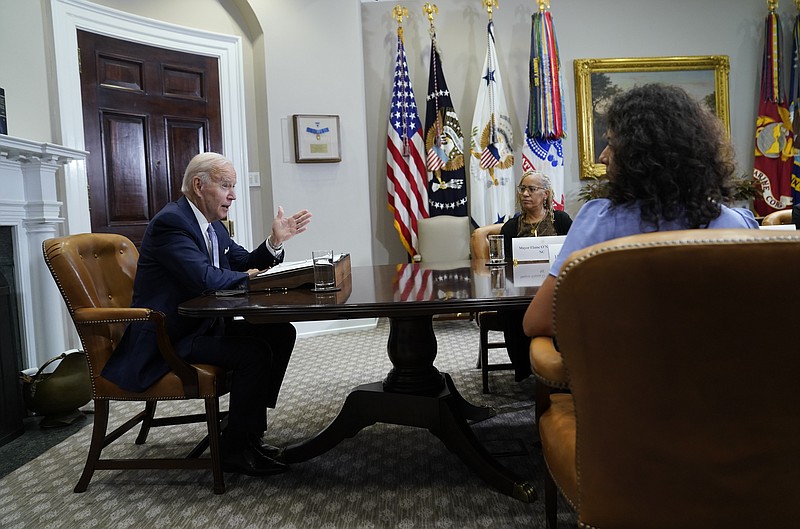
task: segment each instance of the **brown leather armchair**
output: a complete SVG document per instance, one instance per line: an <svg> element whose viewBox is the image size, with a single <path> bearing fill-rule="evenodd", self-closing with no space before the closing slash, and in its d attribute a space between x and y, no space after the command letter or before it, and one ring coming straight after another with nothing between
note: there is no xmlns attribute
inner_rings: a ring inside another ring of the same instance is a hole
<svg viewBox="0 0 800 529"><path fill-rule="evenodd" d="M781 210L775 211L766 215L762 220L761 224L764 226L785 225L793 224L792 217L792 210L790 209Z"/></svg>
<svg viewBox="0 0 800 529"><path fill-rule="evenodd" d="M489 341L489 331L502 332L503 326L497 311L485 311L477 314L476 318L480 331L479 357L476 366L481 369L483 393L490 394L489 383L489 371L513 369L513 365L509 363L490 364L488 355L489 349L500 348L505 348L505 341ZM488 236L499 234L503 225L498 223L479 227L473 230L470 240L470 257L474 260L489 260Z"/></svg>
<svg viewBox="0 0 800 529"><path fill-rule="evenodd" d="M800 284L793 280L800 260L800 233L756 230L693 230L636 235L599 244L572 254L560 273L555 290L554 311L556 337L569 377L571 392L550 395L550 407L540 416L539 427L543 453L549 471L544 489L548 527L556 527L556 485L577 511L581 527L637 528L786 527L796 524L796 507L800 501L800 390L796 379L800 370L800 355L785 332L795 327ZM769 297L770 317L762 320L755 308Z"/></svg>
<svg viewBox="0 0 800 529"><path fill-rule="evenodd" d="M220 456L220 424L224 416L219 409L219 397L228 392L228 372L219 366L188 364L175 354L166 332L164 314L144 308L130 308L138 255L136 247L124 236L113 234L89 233L45 240L43 244L44 258L64 299L88 359L95 410L92 437L86 464L74 492L85 492L95 470L108 469L146 469L191 468L212 470L215 493L223 493L225 489ZM159 349L172 370L144 392L136 393L124 390L102 376L104 366L121 338L128 323L136 321L155 321L157 328ZM206 422L208 434L186 458L154 459L100 459L103 449L137 424L142 425L135 444L144 444L151 427L185 424L192 422ZM202 414L155 418L156 402L177 399L203 399L206 413ZM106 434L111 400L145 401L145 409L111 432ZM210 445L210 458L199 457Z"/></svg>

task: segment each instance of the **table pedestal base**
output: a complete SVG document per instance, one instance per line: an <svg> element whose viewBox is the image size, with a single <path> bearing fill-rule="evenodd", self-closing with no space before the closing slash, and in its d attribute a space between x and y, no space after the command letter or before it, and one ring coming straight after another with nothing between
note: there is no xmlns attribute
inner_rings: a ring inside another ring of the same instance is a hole
<svg viewBox="0 0 800 529"><path fill-rule="evenodd" d="M536 499L535 490L529 482L521 480L492 457L474 436L467 420L480 420L493 416L495 412L492 408L474 406L465 400L457 391L450 376L442 372L444 384L439 393L428 395L411 394L385 391L383 381L358 386L351 391L336 418L324 429L312 438L285 448L280 457L283 462L292 463L311 459L331 449L344 439L355 436L361 429L379 422L425 428L438 437L450 451L459 456L478 476L501 492L524 502L531 502Z"/></svg>

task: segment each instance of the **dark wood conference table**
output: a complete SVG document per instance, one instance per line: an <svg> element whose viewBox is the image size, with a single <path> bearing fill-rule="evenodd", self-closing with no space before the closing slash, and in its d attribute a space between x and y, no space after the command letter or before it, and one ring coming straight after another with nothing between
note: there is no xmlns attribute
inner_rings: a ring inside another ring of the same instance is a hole
<svg viewBox="0 0 800 529"><path fill-rule="evenodd" d="M387 265L353 267L338 292L316 293L308 289L291 289L287 291L254 292L233 296L203 296L181 304L179 314L191 317L228 317L239 316L256 323L386 317L390 320L388 356L393 366L384 380L359 385L351 391L337 416L327 427L310 439L284 448L281 459L286 462L300 462L316 457L366 427L378 422L426 428L435 435L485 481L500 491L525 502L532 502L537 496L533 487L495 460L474 436L468 422L488 418L496 414L492 408L472 405L459 394L451 377L434 366L438 348L431 319L438 314L467 313L500 309L521 309L527 307L538 287L525 285L539 284L548 268L548 264L488 267L485 261L460 261L451 263Z"/></svg>

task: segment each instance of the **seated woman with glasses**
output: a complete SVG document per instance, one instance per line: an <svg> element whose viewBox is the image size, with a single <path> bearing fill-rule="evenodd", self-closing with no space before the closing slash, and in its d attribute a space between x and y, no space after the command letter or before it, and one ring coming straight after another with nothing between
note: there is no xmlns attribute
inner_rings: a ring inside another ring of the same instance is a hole
<svg viewBox="0 0 800 529"><path fill-rule="evenodd" d="M501 229L501 233L504 237L504 251L507 258L513 258L512 238L562 235L566 235L572 223L572 219L566 212L554 209L552 184L548 176L540 172L528 171L523 174L518 188L517 203L520 213L506 222ZM530 338L525 335L522 329L523 310L517 311L502 311L501 318L503 322L506 347L515 371L515 381L521 381L531 375L529 352Z"/></svg>

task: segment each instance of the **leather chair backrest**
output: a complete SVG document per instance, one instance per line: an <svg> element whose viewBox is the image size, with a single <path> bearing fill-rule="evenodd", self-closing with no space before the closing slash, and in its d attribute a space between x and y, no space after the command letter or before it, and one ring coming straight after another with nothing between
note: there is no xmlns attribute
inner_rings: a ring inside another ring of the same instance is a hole
<svg viewBox="0 0 800 529"><path fill-rule="evenodd" d="M437 216L418 220L419 253L422 262L427 263L469 260L469 218L444 215Z"/></svg>
<svg viewBox="0 0 800 529"><path fill-rule="evenodd" d="M786 209L773 212L766 215L762 220L762 225L766 226L779 225L787 225L793 223L792 218L792 209Z"/></svg>
<svg viewBox="0 0 800 529"><path fill-rule="evenodd" d="M554 305L556 338L565 362L576 407L579 510L581 523L600 528L779 527L794 519L800 499L800 353L794 339L800 284L796 279L800 253L800 235L793 232L749 230L692 230L638 235L602 243L572 254L557 280ZM770 307L768 316L758 310L765 303Z"/></svg>
<svg viewBox="0 0 800 529"><path fill-rule="evenodd" d="M97 378L122 335L127 324L110 321L106 324L81 325L80 309L115 308L128 308L131 304L133 285L139 253L134 244L123 235L98 233L85 233L46 240L43 244L45 260L62 295L77 329L88 358L93 378Z"/></svg>
<svg viewBox="0 0 800 529"><path fill-rule="evenodd" d="M472 233L470 241L470 254L472 259L478 259L489 260L489 255L488 236L500 234L502 223L498 223L477 227Z"/></svg>

